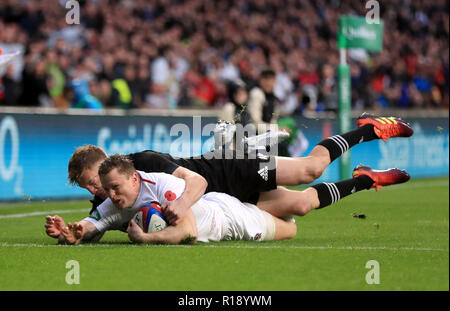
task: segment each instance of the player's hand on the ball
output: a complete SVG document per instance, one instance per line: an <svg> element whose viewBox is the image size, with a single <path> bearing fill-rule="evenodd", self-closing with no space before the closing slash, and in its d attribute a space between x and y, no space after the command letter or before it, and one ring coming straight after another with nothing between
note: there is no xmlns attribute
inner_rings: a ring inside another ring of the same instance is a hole
<svg viewBox="0 0 450 311"><path fill-rule="evenodd" d="M144 233L141 228L137 225L135 221L132 218L129 223L128 225L127 232L130 240L134 242L142 242L142 236Z"/></svg>
<svg viewBox="0 0 450 311"><path fill-rule="evenodd" d="M65 228L66 226L64 221L60 216L56 215L54 216L46 216L46 221L45 226L47 235L52 236L50 237L58 238L61 234L61 230Z"/></svg>
<svg viewBox="0 0 450 311"><path fill-rule="evenodd" d="M170 225L176 225L185 217L187 208L180 200L175 200L177 201L171 201L164 203L161 207L161 209L167 221Z"/></svg>

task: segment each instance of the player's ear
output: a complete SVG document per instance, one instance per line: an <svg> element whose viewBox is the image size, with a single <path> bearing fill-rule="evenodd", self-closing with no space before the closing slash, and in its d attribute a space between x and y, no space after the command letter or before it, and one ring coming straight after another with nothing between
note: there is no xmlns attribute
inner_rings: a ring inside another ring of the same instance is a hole
<svg viewBox="0 0 450 311"><path fill-rule="evenodd" d="M133 181L138 182L139 180L139 176L137 172L135 170L135 173L134 171L132 175Z"/></svg>

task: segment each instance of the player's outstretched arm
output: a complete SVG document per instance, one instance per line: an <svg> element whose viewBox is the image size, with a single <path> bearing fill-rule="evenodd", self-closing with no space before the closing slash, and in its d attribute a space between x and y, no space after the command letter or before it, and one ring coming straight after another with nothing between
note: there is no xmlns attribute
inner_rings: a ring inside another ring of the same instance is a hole
<svg viewBox="0 0 450 311"><path fill-rule="evenodd" d="M140 227L132 219L130 222L127 230L130 240L137 243L150 244L169 244L192 243L196 242L197 234L198 236L195 218L192 211L189 209L186 214L186 216L178 224L173 226L169 226L164 229L160 231L148 233L144 233Z"/></svg>
<svg viewBox="0 0 450 311"><path fill-rule="evenodd" d="M184 179L186 184L185 189L182 196L176 200L168 202L162 206L166 220L172 225L177 225L185 217L187 210L201 198L204 194L208 185L206 179L200 175L190 170L183 167L179 167L171 174L176 177Z"/></svg>

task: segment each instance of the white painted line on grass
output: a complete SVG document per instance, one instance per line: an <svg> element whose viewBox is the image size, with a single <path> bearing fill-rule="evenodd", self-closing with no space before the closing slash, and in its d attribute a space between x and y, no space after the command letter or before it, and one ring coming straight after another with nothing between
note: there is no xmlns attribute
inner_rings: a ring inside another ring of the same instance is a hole
<svg viewBox="0 0 450 311"><path fill-rule="evenodd" d="M29 196L30 199L17 200L13 201L0 201L0 210L6 208L16 207L19 209L23 209L24 207L38 205L43 205L45 204L49 206L56 206L62 204L78 205L78 206L82 204L84 205L89 199L84 200L80 199L69 199L65 200L55 199L49 199L43 200L35 199L31 199L31 196Z"/></svg>
<svg viewBox="0 0 450 311"><path fill-rule="evenodd" d="M89 212L89 209L72 209L68 210L58 210L44 211L25 213L18 214L0 215L0 219L19 218L34 216L45 215L51 215L60 214L82 212Z"/></svg>
<svg viewBox="0 0 450 311"><path fill-rule="evenodd" d="M403 247L388 247L380 246L382 247L359 246L293 246L273 245L267 246L259 244L260 245L230 245L222 244L218 245L212 244L198 244L197 247L212 248L252 249L295 249L318 250L377 250L400 251L422 251L445 252L449 252L449 249L429 248ZM86 244L74 246L66 245L49 244L27 243L15 243L1 242L0 247L36 247L40 248L49 247L71 247L94 248L105 248L121 246L137 248L135 247L148 247L183 248L195 248L197 246L188 245L148 245L126 244L127 243L119 244Z"/></svg>
<svg viewBox="0 0 450 311"><path fill-rule="evenodd" d="M446 249L420 248L408 247L402 247L398 248L392 247L388 247L380 246L382 247L359 246L291 246L273 245L269 246L261 245L218 245L211 244L207 245L204 245L204 247L211 248L255 248L280 249L284 249L288 248L299 249L324 250L379 250L402 251L432 251L447 252L450 250ZM168 245L165 247L187 247L191 247L188 245Z"/></svg>

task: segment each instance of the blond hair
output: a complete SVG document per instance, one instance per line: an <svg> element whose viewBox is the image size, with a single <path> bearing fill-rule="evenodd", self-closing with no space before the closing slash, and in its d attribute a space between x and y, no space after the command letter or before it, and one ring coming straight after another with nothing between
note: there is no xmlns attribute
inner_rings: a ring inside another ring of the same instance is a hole
<svg viewBox="0 0 450 311"><path fill-rule="evenodd" d="M107 157L106 153L99 147L92 145L83 145L83 146L76 148L76 150L73 154L69 162L68 169L68 175L69 183L73 185L79 185L79 179L84 170L92 167L96 163L103 160Z"/></svg>

